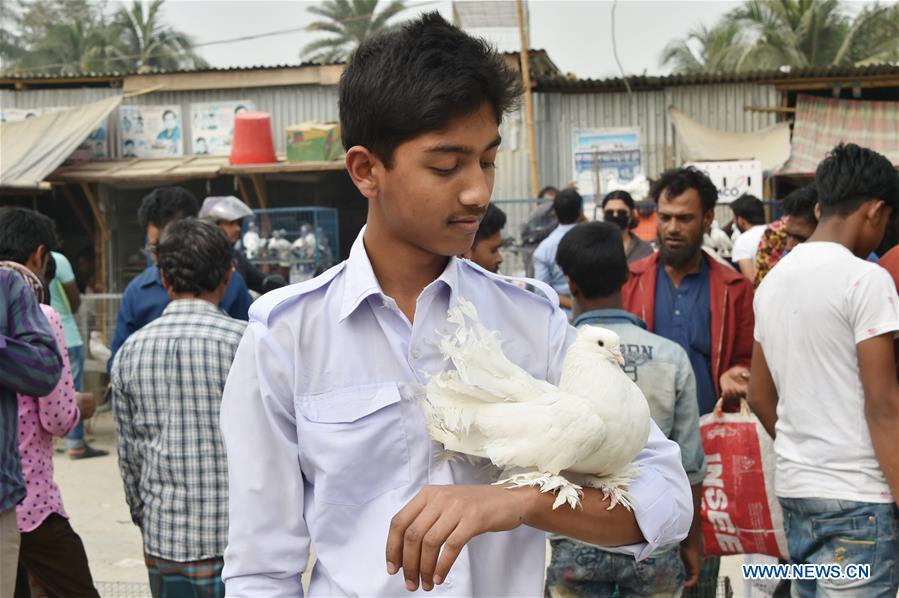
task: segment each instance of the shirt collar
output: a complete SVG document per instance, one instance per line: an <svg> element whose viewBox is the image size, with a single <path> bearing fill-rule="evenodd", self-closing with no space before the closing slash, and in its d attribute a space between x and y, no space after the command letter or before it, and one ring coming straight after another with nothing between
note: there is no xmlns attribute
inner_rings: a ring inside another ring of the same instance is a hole
<svg viewBox="0 0 899 598"><path fill-rule="evenodd" d="M622 309L598 309L585 312L578 316L573 323L574 328L584 324L607 324L625 322L647 329L646 324L640 319L634 315Z"/></svg>
<svg viewBox="0 0 899 598"><path fill-rule="evenodd" d="M197 313L210 313L220 315L224 313L218 306L214 305L207 301L199 299L179 299L170 302L165 308L162 315Z"/></svg>
<svg viewBox="0 0 899 598"><path fill-rule="evenodd" d="M140 283L140 287L147 287L156 285L163 286L161 280L158 265L154 264L147 267L140 277L143 279Z"/></svg>
<svg viewBox="0 0 899 598"><path fill-rule="evenodd" d="M376 295L386 298L374 272L363 241L366 228L364 225L352 246L344 271L345 281L338 322L350 316L369 296ZM446 267L439 277L429 284L422 292L421 296L431 293L431 289L445 286L451 290L450 305L454 302L459 284L459 270L462 262L456 257L451 257Z"/></svg>

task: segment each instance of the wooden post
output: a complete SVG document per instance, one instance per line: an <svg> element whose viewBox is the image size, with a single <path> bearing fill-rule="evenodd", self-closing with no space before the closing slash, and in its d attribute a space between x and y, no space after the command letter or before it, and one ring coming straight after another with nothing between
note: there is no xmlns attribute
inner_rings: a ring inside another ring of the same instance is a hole
<svg viewBox="0 0 899 598"><path fill-rule="evenodd" d="M534 120L529 62L529 44L525 11L524 0L517 0L517 7L521 48L520 53L520 65L524 88L524 99L528 140L531 185L532 197L536 198L540 189L539 174L538 169Z"/></svg>
<svg viewBox="0 0 899 598"><path fill-rule="evenodd" d="M80 208L78 208L77 203L71 190L68 185L64 184L60 186L65 197L76 217L89 235L92 235L95 227L92 227L87 217L82 212Z"/></svg>
<svg viewBox="0 0 899 598"><path fill-rule="evenodd" d="M238 175L235 175L234 178L238 187L241 198L245 204L252 208L252 198L243 182L242 177Z"/></svg>
<svg viewBox="0 0 899 598"><path fill-rule="evenodd" d="M93 213L97 226L96 231L100 234L95 236L95 250L97 250L99 278L98 283L101 292L105 291L108 287L107 283L109 276L107 269L108 265L107 254L107 249L109 238L109 233L108 228L102 213L99 208L99 204L91 186L87 183L82 183L81 187L87 199Z"/></svg>

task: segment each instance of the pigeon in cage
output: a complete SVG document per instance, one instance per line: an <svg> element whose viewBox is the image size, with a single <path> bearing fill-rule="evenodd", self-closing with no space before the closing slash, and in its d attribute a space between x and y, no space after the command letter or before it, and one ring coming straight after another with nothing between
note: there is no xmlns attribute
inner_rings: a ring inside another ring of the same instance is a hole
<svg viewBox="0 0 899 598"><path fill-rule="evenodd" d="M250 222L247 228L247 232L243 234L242 243L245 256L249 259L254 259L259 255L261 243L260 235L258 234L255 222Z"/></svg>
<svg viewBox="0 0 899 598"><path fill-rule="evenodd" d="M480 321L474 304L462 298L448 311L448 320L457 330L440 338L439 349L455 368L429 378L422 405L430 436L448 451L486 459L504 471L497 483L514 487L533 486L556 495L553 509L567 503L574 509L580 504L583 486L599 488L610 501L609 510L617 504L634 507L626 488L640 473L633 460L646 443L650 433L651 419L648 404L640 389L620 367L623 361L617 333L597 326L582 326L566 355L559 386L537 379L505 357L498 332L488 330Z"/></svg>
<svg viewBox="0 0 899 598"><path fill-rule="evenodd" d="M285 238L287 233L284 229L273 230L273 235L268 245L269 254L279 260L282 265L289 265L291 258L291 242Z"/></svg>

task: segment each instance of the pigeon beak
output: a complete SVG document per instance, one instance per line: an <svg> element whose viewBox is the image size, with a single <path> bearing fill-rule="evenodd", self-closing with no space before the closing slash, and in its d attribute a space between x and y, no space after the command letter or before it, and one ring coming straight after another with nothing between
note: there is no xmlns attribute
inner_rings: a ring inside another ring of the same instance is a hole
<svg viewBox="0 0 899 598"><path fill-rule="evenodd" d="M622 367L626 365L626 363L625 359L621 353L617 351L614 355L614 356L616 360Z"/></svg>

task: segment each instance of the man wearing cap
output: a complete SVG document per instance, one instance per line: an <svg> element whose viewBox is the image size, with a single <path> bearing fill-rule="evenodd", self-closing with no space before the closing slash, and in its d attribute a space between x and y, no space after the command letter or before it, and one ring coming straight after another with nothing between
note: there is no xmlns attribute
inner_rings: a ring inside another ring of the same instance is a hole
<svg viewBox="0 0 899 598"><path fill-rule="evenodd" d="M206 219L218 225L225 233L234 249L235 267L245 280L249 289L257 293L262 294L271 289L265 286L266 275L250 262L243 252L235 247L240 238L244 218L253 217L253 212L245 203L235 196L210 196L205 199L199 213L200 218Z"/></svg>

